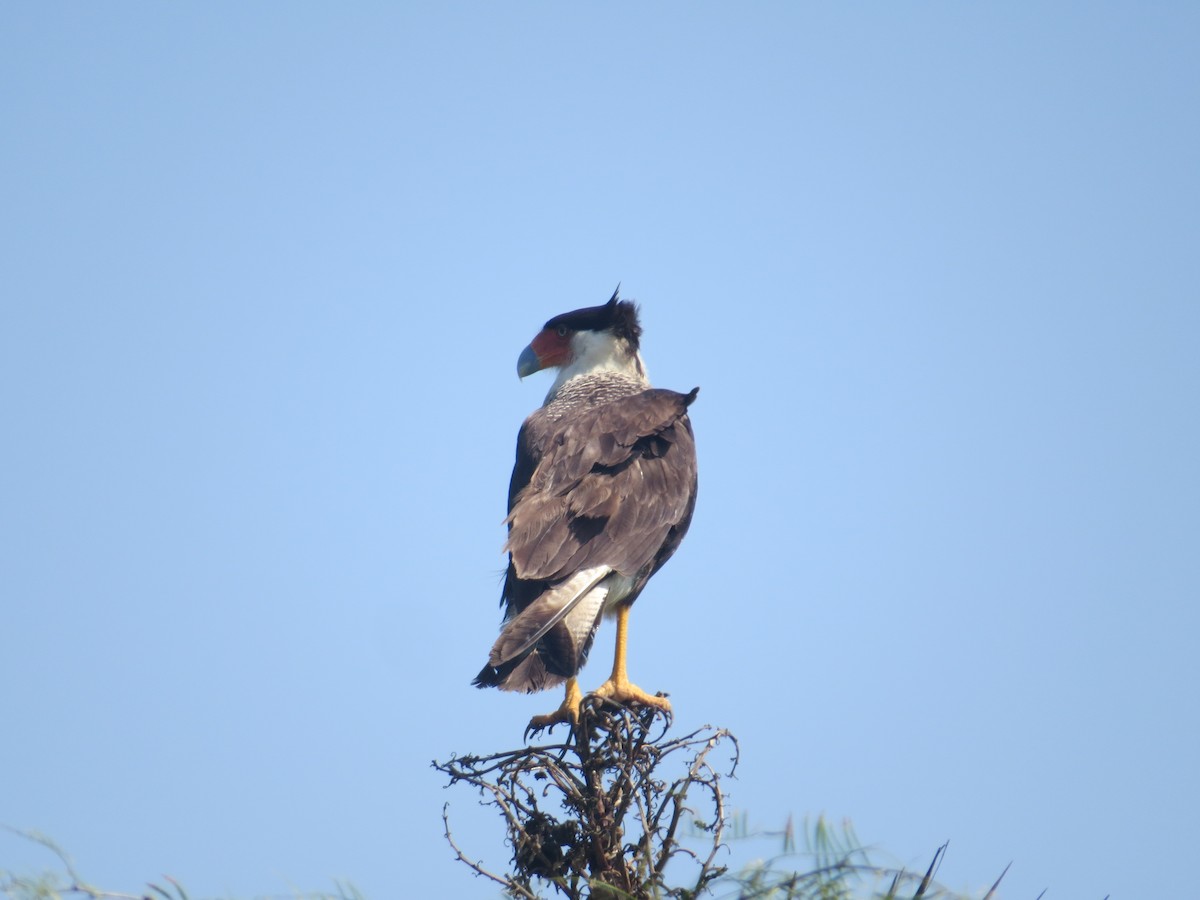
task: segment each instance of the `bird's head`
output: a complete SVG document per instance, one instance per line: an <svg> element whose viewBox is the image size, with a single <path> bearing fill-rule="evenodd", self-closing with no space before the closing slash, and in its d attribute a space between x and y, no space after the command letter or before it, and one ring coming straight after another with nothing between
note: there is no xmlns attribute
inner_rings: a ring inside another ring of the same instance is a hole
<svg viewBox="0 0 1200 900"><path fill-rule="evenodd" d="M523 377L546 368L557 368L558 372L551 394L572 377L606 371L617 372L645 380L645 370L638 352L641 329L638 320L637 308L633 302L619 299L619 287L604 305L575 310L551 318L522 352L517 363L518 376Z"/></svg>

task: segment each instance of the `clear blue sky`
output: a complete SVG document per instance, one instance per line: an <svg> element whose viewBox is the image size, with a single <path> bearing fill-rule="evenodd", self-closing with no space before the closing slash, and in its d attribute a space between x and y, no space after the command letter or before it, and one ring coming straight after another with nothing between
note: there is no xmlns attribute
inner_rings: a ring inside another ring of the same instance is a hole
<svg viewBox="0 0 1200 900"><path fill-rule="evenodd" d="M701 497L690 537L634 609L630 675L649 690L669 690L682 729L714 722L741 737L744 760L730 802L763 829L824 811L902 864L921 868L947 838L944 883L983 889L1011 859L1004 898L1172 897L1195 893L1200 702L1200 10L1195 4L445 4L6 4L0 12L0 711L0 822L52 835L93 882L129 892L167 872L198 897L274 895L350 880L370 897L496 895L451 859L439 818L447 798L464 847L499 869L507 856L468 793L444 791L430 759L517 746L526 718L559 702L470 688L496 632L504 502L516 430L548 384L515 378L516 355L549 315L605 300L617 282L644 306L645 356L656 384L702 391L693 412L701 460ZM0 867L31 873L53 864L44 850L0 832ZM601 634L584 687L605 677L612 625Z"/></svg>

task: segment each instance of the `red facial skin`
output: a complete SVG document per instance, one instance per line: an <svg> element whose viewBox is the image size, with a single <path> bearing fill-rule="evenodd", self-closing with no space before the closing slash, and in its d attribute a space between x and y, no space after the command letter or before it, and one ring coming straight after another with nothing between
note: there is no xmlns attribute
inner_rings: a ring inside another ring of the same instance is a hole
<svg viewBox="0 0 1200 900"><path fill-rule="evenodd" d="M540 369L560 366L568 362L570 355L570 332L560 335L556 330L544 329L535 336L530 345L537 357Z"/></svg>

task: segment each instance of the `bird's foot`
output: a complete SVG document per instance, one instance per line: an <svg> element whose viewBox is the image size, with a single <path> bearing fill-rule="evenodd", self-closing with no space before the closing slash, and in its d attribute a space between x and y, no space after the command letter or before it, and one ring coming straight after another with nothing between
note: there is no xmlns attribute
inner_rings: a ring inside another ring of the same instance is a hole
<svg viewBox="0 0 1200 900"><path fill-rule="evenodd" d="M582 693L575 680L571 679L567 684L566 695L563 702L558 709L551 713L532 717L525 731L524 737L527 742L530 737L538 735L542 731L555 725L565 723L573 728L580 722L580 711L583 698Z"/></svg>
<svg viewBox="0 0 1200 900"><path fill-rule="evenodd" d="M641 705L655 708L669 715L672 711L670 701L663 695L651 695L624 678L612 677L594 691L593 695L624 706Z"/></svg>

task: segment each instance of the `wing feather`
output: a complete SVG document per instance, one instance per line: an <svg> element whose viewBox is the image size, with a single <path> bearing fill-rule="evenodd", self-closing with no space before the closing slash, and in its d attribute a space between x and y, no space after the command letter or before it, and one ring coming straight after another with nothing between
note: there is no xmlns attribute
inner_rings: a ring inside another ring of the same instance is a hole
<svg viewBox="0 0 1200 900"><path fill-rule="evenodd" d="M578 671L590 648L605 602L633 602L647 581L675 551L688 527L695 504L697 475L694 440L687 410L698 391L683 394L663 389L649 389L555 418L544 408L529 416L519 433L517 459L510 482L507 551L510 558L502 599L506 606L506 625L476 683L512 690L541 690ZM619 575L622 588L610 597L609 583ZM599 572L612 573L602 581L591 580Z"/></svg>
<svg viewBox="0 0 1200 900"><path fill-rule="evenodd" d="M580 567L607 565L624 575L633 575L652 562L669 529L681 523L694 503L696 472L694 442L685 410L694 395L653 389L598 405L564 422L554 423L539 440L542 452L526 487L515 492L509 517L510 535L505 548L512 556L518 578L557 581Z"/></svg>

